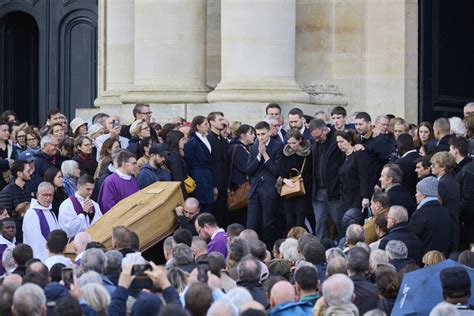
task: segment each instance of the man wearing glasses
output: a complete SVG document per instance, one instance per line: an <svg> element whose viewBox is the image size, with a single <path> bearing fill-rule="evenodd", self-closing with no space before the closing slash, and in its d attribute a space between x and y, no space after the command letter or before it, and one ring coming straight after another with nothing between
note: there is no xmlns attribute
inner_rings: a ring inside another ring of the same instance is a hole
<svg viewBox="0 0 474 316"><path fill-rule="evenodd" d="M25 214L23 221L23 242L31 246L33 250L33 256L43 261L47 259L48 255L46 248L47 237L51 231L61 229L56 215L52 212L51 207L54 195L54 189L51 183L43 182L38 186L37 199L32 199L30 207Z"/></svg>
<svg viewBox="0 0 474 316"><path fill-rule="evenodd" d="M134 106L133 111L134 121L141 119L145 121L148 125L150 124L153 112L152 112L149 104L139 103ZM121 128L120 132L120 136L130 139L132 136L129 131L131 125L123 125ZM152 140L154 143L158 143L158 137L155 129L151 127L150 132L150 136Z"/></svg>
<svg viewBox="0 0 474 316"><path fill-rule="evenodd" d="M200 210L199 201L191 196L184 202L183 206L176 207L175 211L177 215L177 219L178 225L182 228L187 229L191 231L193 235L198 235L195 226L195 220Z"/></svg>
<svg viewBox="0 0 474 316"><path fill-rule="evenodd" d="M59 142L56 136L48 134L41 138L41 150L37 153L34 154L35 158L35 166L34 175L28 187L35 191L38 184L43 181L44 174L49 168L54 167L60 168L59 162L57 158L58 152L58 148Z"/></svg>

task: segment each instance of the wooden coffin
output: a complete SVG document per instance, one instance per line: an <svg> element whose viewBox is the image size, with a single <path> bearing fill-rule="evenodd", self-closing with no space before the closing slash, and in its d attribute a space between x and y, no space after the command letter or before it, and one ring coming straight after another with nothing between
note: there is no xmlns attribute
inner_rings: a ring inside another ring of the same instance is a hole
<svg viewBox="0 0 474 316"><path fill-rule="evenodd" d="M112 242L111 240L112 228L118 226L125 226L138 234L140 241L140 251L145 251L167 236L176 229L177 225L176 215L174 211L175 207L183 204L183 197L181 189L180 182L156 182L123 200L118 203L103 216L93 225L86 230L92 237L93 241L101 242L108 249L112 249ZM74 247L72 243L67 246L66 253L71 256L74 251Z"/></svg>

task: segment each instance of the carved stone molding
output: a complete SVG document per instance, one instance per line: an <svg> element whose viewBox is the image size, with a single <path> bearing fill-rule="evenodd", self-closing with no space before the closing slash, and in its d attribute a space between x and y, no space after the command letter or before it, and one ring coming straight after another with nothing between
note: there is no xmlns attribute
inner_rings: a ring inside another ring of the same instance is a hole
<svg viewBox="0 0 474 316"><path fill-rule="evenodd" d="M303 84L301 86L304 92L308 93L310 96L310 103L320 105L331 105L346 106L349 101L349 97L343 94L336 85L330 83L316 82L318 83Z"/></svg>
<svg viewBox="0 0 474 316"><path fill-rule="evenodd" d="M16 4L25 4L30 5L33 7L41 0L0 0L0 9L9 5Z"/></svg>

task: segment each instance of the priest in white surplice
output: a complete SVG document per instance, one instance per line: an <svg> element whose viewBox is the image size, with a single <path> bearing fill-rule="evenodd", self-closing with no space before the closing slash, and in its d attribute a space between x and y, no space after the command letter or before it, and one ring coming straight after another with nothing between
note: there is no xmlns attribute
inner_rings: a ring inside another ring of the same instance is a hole
<svg viewBox="0 0 474 316"><path fill-rule="evenodd" d="M25 214L23 221L23 242L31 246L33 250L33 256L43 261L47 259L48 255L46 247L47 237L49 232L61 228L55 214L52 212L51 207L53 198L54 190L53 186L47 182L43 182L38 186L37 195L37 199L32 199L31 202L30 207Z"/></svg>
<svg viewBox="0 0 474 316"><path fill-rule="evenodd" d="M94 179L89 175L84 175L80 177L77 186L77 190L74 195L65 200L60 206L59 211L59 223L61 227L67 234L68 238L72 238L77 234L85 230L99 219L102 215L99 205L97 203L90 199L90 197L94 188Z"/></svg>

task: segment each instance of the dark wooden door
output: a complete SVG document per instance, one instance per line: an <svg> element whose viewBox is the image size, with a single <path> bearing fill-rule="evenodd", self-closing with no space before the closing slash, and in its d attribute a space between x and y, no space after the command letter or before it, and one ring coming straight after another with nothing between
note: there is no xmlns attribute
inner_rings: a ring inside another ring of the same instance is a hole
<svg viewBox="0 0 474 316"><path fill-rule="evenodd" d="M0 91L0 110L13 109L20 114L20 118L34 124L44 123L48 109L57 107L71 119L75 117L75 108L92 107L97 94L97 56L98 0L0 0L0 76L2 87Z"/></svg>
<svg viewBox="0 0 474 316"><path fill-rule="evenodd" d="M433 120L442 116L462 116L463 107L466 103L474 101L474 20L472 16L474 9L474 0L459 0L455 1L441 0L420 0L419 4L420 14L420 67L419 76L420 120Z"/></svg>

